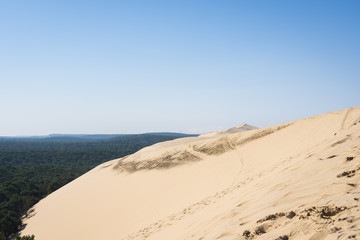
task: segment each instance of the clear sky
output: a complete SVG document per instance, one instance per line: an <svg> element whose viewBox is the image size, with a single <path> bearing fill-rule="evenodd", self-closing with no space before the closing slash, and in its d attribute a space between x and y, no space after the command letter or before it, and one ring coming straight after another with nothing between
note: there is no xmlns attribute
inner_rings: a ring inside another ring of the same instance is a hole
<svg viewBox="0 0 360 240"><path fill-rule="evenodd" d="M65 1L38 1L12 0L0 2L0 135L39 135L53 133L135 133L161 131L170 131L194 133L229 128L245 122L254 126L264 127L341 109L360 105L360 0L295 1L280 0L274 1L239 0L233 1L192 0L170 1Z"/></svg>

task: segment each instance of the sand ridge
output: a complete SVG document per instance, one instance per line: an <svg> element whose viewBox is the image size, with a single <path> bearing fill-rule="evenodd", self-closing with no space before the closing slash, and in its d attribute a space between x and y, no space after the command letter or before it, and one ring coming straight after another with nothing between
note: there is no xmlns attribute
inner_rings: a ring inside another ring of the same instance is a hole
<svg viewBox="0 0 360 240"><path fill-rule="evenodd" d="M182 139L153 145L125 158L114 160L101 165L50 195L37 204L29 217L24 219L26 226L22 234L35 234L38 239L102 239L106 238L121 239L256 239L355 239L360 238L360 141L360 107L333 112L272 127L228 134Z"/></svg>

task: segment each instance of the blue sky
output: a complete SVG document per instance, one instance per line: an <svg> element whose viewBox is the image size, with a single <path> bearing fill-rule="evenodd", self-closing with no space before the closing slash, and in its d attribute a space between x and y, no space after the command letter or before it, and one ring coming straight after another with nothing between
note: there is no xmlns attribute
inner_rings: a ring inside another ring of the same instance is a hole
<svg viewBox="0 0 360 240"><path fill-rule="evenodd" d="M53 133L135 133L161 131L200 132L229 128L244 122L261 127L278 124L327 112L360 105L360 43L360 1L337 1L163 1L0 1L0 135L37 135Z"/></svg>

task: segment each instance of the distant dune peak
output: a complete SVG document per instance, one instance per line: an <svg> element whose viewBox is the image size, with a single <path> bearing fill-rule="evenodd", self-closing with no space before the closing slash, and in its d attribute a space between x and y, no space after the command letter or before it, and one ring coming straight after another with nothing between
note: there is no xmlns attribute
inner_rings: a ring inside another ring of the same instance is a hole
<svg viewBox="0 0 360 240"><path fill-rule="evenodd" d="M254 129L257 129L257 127L250 125L246 123L245 123L238 125L236 128L252 129L250 130Z"/></svg>
<svg viewBox="0 0 360 240"><path fill-rule="evenodd" d="M257 129L258 129L257 127L244 123L242 124L237 126L233 128L231 128L225 131L225 133L232 133L246 131Z"/></svg>

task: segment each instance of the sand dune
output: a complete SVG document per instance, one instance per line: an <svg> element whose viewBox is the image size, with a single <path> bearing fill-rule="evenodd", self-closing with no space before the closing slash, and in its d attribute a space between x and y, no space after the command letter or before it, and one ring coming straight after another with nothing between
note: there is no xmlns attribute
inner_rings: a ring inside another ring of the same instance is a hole
<svg viewBox="0 0 360 240"><path fill-rule="evenodd" d="M252 130L257 129L257 127L252 126L245 123L240 125L229 129L224 131L214 131L200 135L200 137L216 137L214 136L224 135L232 133L237 133Z"/></svg>
<svg viewBox="0 0 360 240"><path fill-rule="evenodd" d="M360 239L360 106L329 113L268 128L218 134L182 139L156 144L124 158L104 163L40 201L23 221L27 225L21 234L35 234L38 240L77 239L150 239L154 240L169 239L279 239Z"/></svg>

